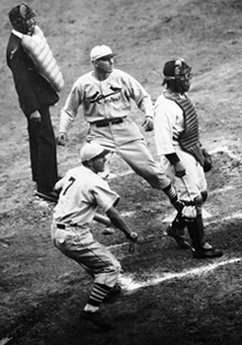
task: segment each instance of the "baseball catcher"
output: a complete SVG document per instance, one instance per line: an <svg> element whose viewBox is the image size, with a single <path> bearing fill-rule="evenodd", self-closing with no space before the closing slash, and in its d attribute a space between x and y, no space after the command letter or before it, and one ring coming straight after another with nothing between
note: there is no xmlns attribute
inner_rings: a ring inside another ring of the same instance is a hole
<svg viewBox="0 0 242 345"><path fill-rule="evenodd" d="M185 249L191 247L184 237L184 230L187 226L191 240L193 253L193 258L212 258L221 256L223 254L221 250L216 249L206 242L204 236L204 229L202 215L202 207L207 198L207 184L204 170L208 171L211 167L208 161L208 156L204 156L205 150L200 143L199 136L198 118L193 104L187 94L189 89L192 76L191 71L191 67L182 59L174 59L165 63L163 71L164 78L163 83L166 87L162 95L160 95L155 104L155 140L158 154L160 158L161 164L166 172L174 180L174 184L179 194L179 198L186 205L183 210L179 212L167 230L167 234L175 239L179 247Z"/></svg>

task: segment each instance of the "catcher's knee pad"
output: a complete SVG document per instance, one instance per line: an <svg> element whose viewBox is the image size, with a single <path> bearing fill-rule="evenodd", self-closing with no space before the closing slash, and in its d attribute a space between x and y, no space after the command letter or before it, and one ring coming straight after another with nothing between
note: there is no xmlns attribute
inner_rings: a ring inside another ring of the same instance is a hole
<svg viewBox="0 0 242 345"><path fill-rule="evenodd" d="M201 207L203 203L203 198L202 194L199 194L195 199L194 197L194 201L195 207Z"/></svg>
<svg viewBox="0 0 242 345"><path fill-rule="evenodd" d="M203 203L205 203L205 201L206 201L208 196L208 192L207 191L203 191L202 190L201 195L203 199Z"/></svg>
<svg viewBox="0 0 242 345"><path fill-rule="evenodd" d="M194 199L195 207L197 211L197 215L201 215L202 214L202 210L203 200L202 194L199 195Z"/></svg>

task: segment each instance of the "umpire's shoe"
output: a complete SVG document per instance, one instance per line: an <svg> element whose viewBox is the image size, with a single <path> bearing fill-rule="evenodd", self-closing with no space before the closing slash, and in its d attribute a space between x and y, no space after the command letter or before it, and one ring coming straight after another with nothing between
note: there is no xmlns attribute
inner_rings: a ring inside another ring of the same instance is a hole
<svg viewBox="0 0 242 345"><path fill-rule="evenodd" d="M83 310L82 311L80 315L80 319L83 320L92 322L94 324L104 330L110 330L114 329L114 325L109 322L106 320L104 318L100 311L95 312L91 312Z"/></svg>
<svg viewBox="0 0 242 345"><path fill-rule="evenodd" d="M185 240L184 235L184 231L182 230L173 229L172 225L169 225L166 230L167 235L171 237L175 240L177 244L180 249L189 249L191 247L189 243Z"/></svg>
<svg viewBox="0 0 242 345"><path fill-rule="evenodd" d="M59 196L57 192L56 191L44 192L36 191L35 193L35 197L36 196L45 200L55 202L53 203L57 203L58 202L58 198Z"/></svg>
<svg viewBox="0 0 242 345"><path fill-rule="evenodd" d="M223 251L219 249L211 248L207 249L203 248L199 249L196 249L198 250L193 249L193 257L197 259L215 258L220 257L223 255Z"/></svg>

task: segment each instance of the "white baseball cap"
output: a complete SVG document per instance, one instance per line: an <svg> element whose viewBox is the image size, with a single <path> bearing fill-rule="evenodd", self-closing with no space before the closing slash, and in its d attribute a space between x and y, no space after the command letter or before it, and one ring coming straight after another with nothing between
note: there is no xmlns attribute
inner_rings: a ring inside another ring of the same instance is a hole
<svg viewBox="0 0 242 345"><path fill-rule="evenodd" d="M99 46L95 46L91 51L90 55L91 61L94 61L99 59L105 56L114 56L113 52L112 52L111 48L105 45L101 45Z"/></svg>
<svg viewBox="0 0 242 345"><path fill-rule="evenodd" d="M105 149L97 143L95 142L89 142L91 143L87 143L81 148L80 153L81 161L83 162L88 161L98 156L104 156L109 153L109 151Z"/></svg>

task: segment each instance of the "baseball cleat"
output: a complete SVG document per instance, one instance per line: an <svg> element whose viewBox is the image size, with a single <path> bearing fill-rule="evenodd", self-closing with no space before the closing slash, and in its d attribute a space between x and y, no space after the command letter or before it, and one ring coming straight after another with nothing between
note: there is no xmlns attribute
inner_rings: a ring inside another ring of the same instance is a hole
<svg viewBox="0 0 242 345"><path fill-rule="evenodd" d="M115 286L109 291L108 295L104 298L103 303L108 303L110 304L115 302L120 295L122 290L120 285L119 284L115 284Z"/></svg>
<svg viewBox="0 0 242 345"><path fill-rule="evenodd" d="M184 235L180 234L179 233L177 229L177 231L173 229L171 225L169 225L166 231L167 235L175 240L177 244L180 249L189 249L191 247L189 243L185 240Z"/></svg>
<svg viewBox="0 0 242 345"><path fill-rule="evenodd" d="M193 257L199 259L208 258L212 258L221 257L223 255L223 251L222 250L213 248L207 249L202 248L202 249L197 250L193 250Z"/></svg>
<svg viewBox="0 0 242 345"><path fill-rule="evenodd" d="M91 312L83 310L82 311L79 318L82 320L89 321L98 326L104 330L110 330L114 328L114 327L110 322L106 321L101 313L102 312L96 311L98 312Z"/></svg>

